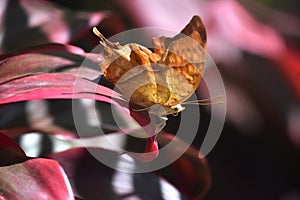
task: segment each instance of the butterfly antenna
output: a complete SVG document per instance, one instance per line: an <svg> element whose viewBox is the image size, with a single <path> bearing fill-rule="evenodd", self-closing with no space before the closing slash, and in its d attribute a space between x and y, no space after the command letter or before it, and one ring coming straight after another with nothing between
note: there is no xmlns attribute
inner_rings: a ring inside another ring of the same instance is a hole
<svg viewBox="0 0 300 200"><path fill-rule="evenodd" d="M93 33L99 37L100 39L100 43L104 46L108 45L109 46L114 48L118 48L118 49L120 48L120 44L118 43L113 43L106 39L100 32L96 27L93 27Z"/></svg>
<svg viewBox="0 0 300 200"><path fill-rule="evenodd" d="M219 99L223 97L223 95L218 95L218 96L210 98L197 100L194 100L181 103L181 104L194 105L205 105L203 106L209 105L213 105L222 104L223 102L222 100L214 102L211 101L218 99Z"/></svg>
<svg viewBox="0 0 300 200"><path fill-rule="evenodd" d="M137 109L131 109L136 112L140 112L145 111L149 109L149 107L145 108Z"/></svg>

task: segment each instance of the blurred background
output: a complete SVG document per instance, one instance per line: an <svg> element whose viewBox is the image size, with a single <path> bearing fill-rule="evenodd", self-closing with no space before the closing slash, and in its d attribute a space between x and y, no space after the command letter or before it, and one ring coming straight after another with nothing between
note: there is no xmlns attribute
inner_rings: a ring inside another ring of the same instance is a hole
<svg viewBox="0 0 300 200"><path fill-rule="evenodd" d="M0 2L0 31L1 53L9 53L22 48L52 42L77 45L88 52L98 44L98 39L91 33L91 27L96 26L107 37L129 29L140 27L161 27L179 32L189 21L193 15L199 15L203 20L207 28L208 42L208 52L219 68L226 88L227 104L227 114L225 126L218 142L207 158L211 170L212 182L211 188L204 199L209 200L229 199L234 200L263 200L267 199L286 200L300 200L300 66L300 3L296 0L157 0L148 1L136 0L89 0L83 1L75 0L31 1L27 0L13 1L4 0ZM203 115L198 135L193 144L198 149L201 145L210 116L208 110L203 110ZM165 131L176 133L176 123L178 119L170 116ZM205 96L201 85L197 91L199 98Z"/></svg>

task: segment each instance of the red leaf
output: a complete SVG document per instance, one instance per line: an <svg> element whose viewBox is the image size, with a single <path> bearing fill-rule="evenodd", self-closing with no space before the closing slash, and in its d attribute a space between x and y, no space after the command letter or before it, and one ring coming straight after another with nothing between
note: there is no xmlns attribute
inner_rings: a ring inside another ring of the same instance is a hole
<svg viewBox="0 0 300 200"><path fill-rule="evenodd" d="M1 132L0 133L0 166L4 166L13 164L25 161L27 158L24 152L23 151L16 142L6 135Z"/></svg>
<svg viewBox="0 0 300 200"><path fill-rule="evenodd" d="M0 85L0 104L7 103L29 100L46 99L70 99L87 98L94 99L105 102L117 104L116 101L112 100L111 97L112 96L119 100L124 101L124 100L120 95L116 94L108 88L80 78L75 79L77 77L73 75L63 74L52 74L44 73L46 74L41 74L29 76L17 79ZM74 85L76 80L76 87Z"/></svg>
<svg viewBox="0 0 300 200"><path fill-rule="evenodd" d="M45 99L70 98L91 98L106 102L111 102L110 98L114 92L104 86L100 86L92 82L79 78L80 77L87 79L94 79L101 74L98 65L102 58L101 58L100 54L87 54L76 47L68 45L56 45L52 44L25 50L19 53L4 56L5 59L1 61L0 74L0 82L5 84L0 85L1 97L1 103L7 103L26 100ZM93 65L99 69L98 71L82 66L84 60L88 63ZM63 69L65 74L62 73L52 74L47 73ZM121 96L115 93L115 98L123 99ZM69 66L73 66L67 70L64 69ZM73 53L81 53L81 56ZM98 95L91 95L95 92ZM100 95L107 96L102 98ZM78 93L73 96L72 93Z"/></svg>
<svg viewBox="0 0 300 200"><path fill-rule="evenodd" d="M297 95L298 99L300 99L300 58L300 52L295 49L291 48L288 48L287 50L282 56L278 57L274 60L277 65L284 74L289 81L291 85L294 90L296 95Z"/></svg>
<svg viewBox="0 0 300 200"><path fill-rule="evenodd" d="M44 73L54 72L60 70L63 72L75 74L90 79L94 79L101 74L100 69L98 65L102 60L101 54L87 54L81 49L77 47L69 45L57 45L53 44L51 45L46 45L38 47L31 48L15 54L10 54L2 56L2 59L0 63L0 83L26 76L35 74ZM66 71L66 69L75 68L75 67L80 69L80 74L75 73L79 71ZM82 66L84 62L94 66ZM92 69L87 67L95 67L98 71Z"/></svg>
<svg viewBox="0 0 300 200"><path fill-rule="evenodd" d="M60 138L64 138L68 139L77 138L77 137L76 133L73 132L60 127L55 125L49 125L45 126L36 128L26 127L22 127L3 129L0 131L4 133L4 134L10 137L14 138L21 135L30 133L34 133L49 134L56 136ZM0 145L1 147L1 143Z"/></svg>
<svg viewBox="0 0 300 200"><path fill-rule="evenodd" d="M172 184L188 197L188 199L201 199L208 191L210 187L211 183L210 171L207 163L205 158L199 158L199 151L193 147L189 147L178 159L168 166L162 169L160 169L156 172L165 179ZM162 148L167 145L171 142L175 142L176 147L168 151L166 156L170 157L183 150L180 148L185 148L181 140L172 135L165 132L158 135L158 142ZM159 155L162 156L162 154Z"/></svg>
<svg viewBox="0 0 300 200"><path fill-rule="evenodd" d="M19 164L17 164L0 168L0 199L12 199L16 200L33 199L52 199L61 200L74 199L74 196L67 178L63 170L57 162L52 160L46 159L31 159Z"/></svg>
<svg viewBox="0 0 300 200"><path fill-rule="evenodd" d="M49 155L50 158L59 161L65 170L69 178L74 185L74 189L79 195L88 199L93 199L101 197L105 199L109 199L115 195L112 186L112 178L115 171L111 169L92 156L86 149L82 148L74 149ZM190 199L200 199L208 190L210 186L211 180L209 168L205 159L203 158L199 158L199 152L190 146L183 154L182 156L168 166L158 170L152 175L157 175L165 179L177 188L182 193L186 195ZM160 159L172 157L180 152L185 146L184 144L172 135L165 133L158 135L158 142L163 147L175 139L175 144L176 148L170 148L162 154L159 155ZM118 161L118 154L114 152L106 152L106 155L111 157L109 159ZM148 170L149 165L153 164L154 169L157 164L155 161L152 163L143 163L137 167L141 168L144 166ZM134 162L130 163L129 160L126 166L138 164ZM148 188L151 183L144 185L138 186ZM128 171L123 174L132 175ZM149 173L145 173L144 176L149 176ZM126 191L126 186L122 189Z"/></svg>
<svg viewBox="0 0 300 200"><path fill-rule="evenodd" d="M74 99L87 98L118 105L123 105L128 114L129 112L126 106L128 103L121 95L108 88L85 79L94 79L100 75L100 72L92 69L81 66L84 58L92 63L99 69L98 63L101 61L101 56L97 54L87 54L83 53L82 56L65 51L64 46L54 45L35 48L26 50L19 54L18 53L11 57L7 57L2 61L0 71L0 95L0 104L31 100L48 99ZM152 136L149 141L146 151L152 153L142 160L153 160L157 155L157 145ZM136 114L134 117L138 122L144 125L148 119L143 120L144 116L141 114ZM146 130L151 137L155 128L151 127ZM48 73L57 70L63 71L55 73ZM64 68L68 66L73 66L67 70ZM41 54L40 52L46 53Z"/></svg>

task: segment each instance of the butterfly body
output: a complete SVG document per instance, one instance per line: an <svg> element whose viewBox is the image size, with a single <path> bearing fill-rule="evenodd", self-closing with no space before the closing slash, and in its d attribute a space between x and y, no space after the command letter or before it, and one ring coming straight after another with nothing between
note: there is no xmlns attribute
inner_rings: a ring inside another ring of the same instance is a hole
<svg viewBox="0 0 300 200"><path fill-rule="evenodd" d="M162 109L154 108L150 111L159 115L173 114L175 115L184 109L180 104L189 98L198 86L203 76L205 65L206 41L206 33L205 28L201 20L198 16L194 16L188 25L183 29L181 33L171 38L163 37L153 38L153 51L141 45L134 43L130 43L123 46L118 43L112 43L106 40L100 33L96 33L101 39L100 43L104 46L104 62L100 64L106 78L116 85L116 86L129 101L145 108L155 105L159 105Z"/></svg>

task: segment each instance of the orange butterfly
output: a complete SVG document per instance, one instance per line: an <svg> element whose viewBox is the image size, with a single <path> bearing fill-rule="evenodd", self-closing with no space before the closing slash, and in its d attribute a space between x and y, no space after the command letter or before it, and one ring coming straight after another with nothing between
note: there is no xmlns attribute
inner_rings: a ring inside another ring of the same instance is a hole
<svg viewBox="0 0 300 200"><path fill-rule="evenodd" d="M199 16L194 16L185 28L177 35L172 38L162 37L152 39L154 47L153 52L149 49L141 45L134 43L130 43L123 46L118 43L112 43L105 38L96 28L93 29L94 33L100 38L100 42L104 48L104 57L105 61L100 65L105 77L115 85L130 102L143 107L147 109L154 105L161 105L150 111L154 114L162 115L171 114L176 115L185 108L180 104L192 103L201 104L208 99L184 102L191 96L198 86L202 78L205 69L206 49L206 43L207 39L205 27Z"/></svg>

